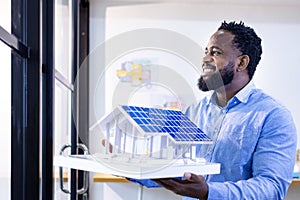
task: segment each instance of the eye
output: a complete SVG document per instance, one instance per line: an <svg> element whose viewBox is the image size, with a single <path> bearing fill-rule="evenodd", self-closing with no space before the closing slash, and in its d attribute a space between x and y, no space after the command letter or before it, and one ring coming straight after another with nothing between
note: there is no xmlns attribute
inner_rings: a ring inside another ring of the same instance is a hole
<svg viewBox="0 0 300 200"><path fill-rule="evenodd" d="M222 52L214 50L212 51L205 51L204 54L207 55L214 56L218 56L222 54Z"/></svg>
<svg viewBox="0 0 300 200"><path fill-rule="evenodd" d="M212 56L218 56L222 54L221 52L217 51L213 51L211 52Z"/></svg>

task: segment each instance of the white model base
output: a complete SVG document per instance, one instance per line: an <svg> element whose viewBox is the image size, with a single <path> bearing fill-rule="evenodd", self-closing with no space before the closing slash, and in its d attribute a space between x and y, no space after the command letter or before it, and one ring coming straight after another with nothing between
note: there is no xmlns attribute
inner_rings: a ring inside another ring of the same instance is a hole
<svg viewBox="0 0 300 200"><path fill-rule="evenodd" d="M199 175L214 174L220 174L220 163L211 163L203 162L203 160L198 161L194 161L187 159L180 159L171 161L169 160L145 161L140 161L138 162L133 159L129 161L122 161L113 159L105 158L100 157L102 156L86 155L72 155L68 156L54 156L54 165L60 167L66 167L79 170L95 172L114 175L124 177L138 179L153 179L157 178L178 177L182 177L185 172L191 172Z"/></svg>

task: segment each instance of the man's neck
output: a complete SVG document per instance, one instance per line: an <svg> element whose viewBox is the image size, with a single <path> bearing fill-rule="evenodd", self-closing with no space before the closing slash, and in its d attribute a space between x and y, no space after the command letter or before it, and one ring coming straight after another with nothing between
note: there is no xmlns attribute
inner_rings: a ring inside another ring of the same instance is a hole
<svg viewBox="0 0 300 200"><path fill-rule="evenodd" d="M216 101L219 106L224 107L227 105L228 101L234 97L238 92L248 84L250 80L245 81L241 82L238 84L233 82L227 85L222 87L215 90L216 94Z"/></svg>

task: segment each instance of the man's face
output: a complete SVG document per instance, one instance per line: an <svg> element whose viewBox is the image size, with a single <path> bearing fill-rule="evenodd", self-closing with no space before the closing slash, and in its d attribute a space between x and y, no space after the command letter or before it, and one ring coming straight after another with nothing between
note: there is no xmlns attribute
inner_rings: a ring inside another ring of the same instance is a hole
<svg viewBox="0 0 300 200"><path fill-rule="evenodd" d="M203 58L203 62L202 69L203 67L203 72L198 82L198 86L200 90L204 91L215 90L223 86L230 84L234 78L236 68L237 58L241 54L239 50L232 45L232 41L234 37L230 32L219 30L211 37L205 50L205 55Z"/></svg>

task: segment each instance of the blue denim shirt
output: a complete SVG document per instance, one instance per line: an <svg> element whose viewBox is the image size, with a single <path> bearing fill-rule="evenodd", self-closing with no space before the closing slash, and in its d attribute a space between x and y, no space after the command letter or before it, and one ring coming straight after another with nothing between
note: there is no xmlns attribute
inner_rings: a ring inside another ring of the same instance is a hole
<svg viewBox="0 0 300 200"><path fill-rule="evenodd" d="M193 121L210 137L214 140L214 145L198 145L197 150L198 156L204 157L207 161L221 163L221 170L220 174L206 176L206 180L209 188L208 199L211 200L253 199L258 200L267 200L284 199L288 188L291 183L295 158L297 139L297 132L293 120L289 111L274 99L255 87L254 82L250 82L230 100L226 107L219 107L215 101L215 93L208 96L203 99L198 103L189 107L186 113L189 118ZM146 180L142 180L140 183L154 188L156 185ZM184 197L184 199L192 199L190 198Z"/></svg>
<svg viewBox="0 0 300 200"><path fill-rule="evenodd" d="M297 132L293 120L289 111L274 99L255 87L254 82L250 82L229 101L226 107L220 107L215 103L214 93L209 97L204 98L201 102L188 108L187 114L198 126L216 142L212 145L203 145L198 147L198 153L211 162L216 162L221 164L221 174L205 176L209 187L208 199L244 199L267 200L284 199L292 178L297 140Z"/></svg>

